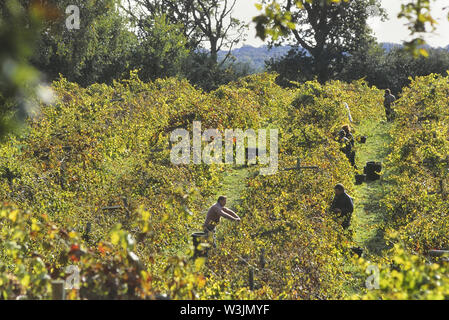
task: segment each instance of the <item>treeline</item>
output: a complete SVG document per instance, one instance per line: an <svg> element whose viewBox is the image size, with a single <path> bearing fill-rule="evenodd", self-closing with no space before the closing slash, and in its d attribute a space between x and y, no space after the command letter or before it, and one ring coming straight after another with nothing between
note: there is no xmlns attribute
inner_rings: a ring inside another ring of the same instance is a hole
<svg viewBox="0 0 449 320"><path fill-rule="evenodd" d="M449 68L449 50L441 48L427 48L428 57L423 56L416 58L408 51L403 47L398 45L391 48L386 48L381 44L372 43L368 46L360 49L347 56L340 62L335 64L335 68L339 71L332 75L331 78L348 82L363 78L371 85L381 88L390 88L394 94L398 94L411 83L410 79L419 76L425 76L431 74L437 74L446 75ZM293 49L286 55L279 58L272 58L266 62L266 66L267 70L279 73L278 83L283 86L294 86L293 82L302 82L314 79L316 75L313 69L311 69L311 57L306 55L303 50Z"/></svg>
<svg viewBox="0 0 449 320"><path fill-rule="evenodd" d="M60 73L69 80L85 87L94 83L112 84L113 80L128 77L131 71L138 69L140 78L144 81L150 81L160 78L175 77L184 78L203 89L210 91L253 72L247 63L239 63L232 55L232 51L245 37L248 25L234 17L235 0L191 0L187 1L159 0L148 1L138 0L132 2L120 0L70 0L54 1L9 0L0 5L0 14L4 19L10 12L8 4L19 2L23 11L33 7L47 18L42 23L30 62L45 74L48 81L57 80ZM388 50L377 44L367 23L371 2L367 0L353 0L346 3L321 5L308 3L303 10L291 9L293 22L297 28L270 40L271 45L285 45L294 48L286 55L280 58L273 58L266 62L266 70L279 73L278 84L289 87L292 82L304 82L316 79L321 83L331 80L349 81L365 78L367 82L380 88L391 88L394 93L398 93L410 83L409 77L428 75L432 73L445 74L449 67L449 53L442 49L427 49L429 56L416 59L407 49L399 47ZM80 29L69 29L65 22L73 13L66 9L71 5L78 6L80 14ZM323 25L317 17L325 17L331 24ZM379 15L385 14L379 6Z"/></svg>
<svg viewBox="0 0 449 320"><path fill-rule="evenodd" d="M148 81L175 76L188 79L192 83L208 90L216 89L220 85L236 79L248 73L236 63L232 63L229 53L219 60L217 52L229 52L243 38L247 26L231 14L236 1L226 0L206 0L184 1L162 0L150 1L94 0L31 1L27 0L9 0L0 4L0 16L6 21L18 11L29 12L40 12L44 18L30 58L31 64L44 73L49 82L58 79L60 73L68 79L85 87L94 83L103 83L112 84L113 80L129 76L131 70L139 69L139 77L144 81ZM66 26L67 19L71 24L73 11L67 8L74 5L80 9L79 29L71 29Z"/></svg>

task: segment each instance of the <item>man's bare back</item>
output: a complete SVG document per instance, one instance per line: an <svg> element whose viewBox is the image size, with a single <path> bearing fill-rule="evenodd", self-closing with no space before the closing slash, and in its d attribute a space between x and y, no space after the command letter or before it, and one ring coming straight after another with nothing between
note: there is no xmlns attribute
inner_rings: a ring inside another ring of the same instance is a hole
<svg viewBox="0 0 449 320"><path fill-rule="evenodd" d="M226 201L226 197L220 196L217 203L210 207L207 213L205 222L203 226L206 232L211 232L215 231L215 227L219 224L221 217L234 221L240 221L240 217L236 213L229 209L225 207Z"/></svg>

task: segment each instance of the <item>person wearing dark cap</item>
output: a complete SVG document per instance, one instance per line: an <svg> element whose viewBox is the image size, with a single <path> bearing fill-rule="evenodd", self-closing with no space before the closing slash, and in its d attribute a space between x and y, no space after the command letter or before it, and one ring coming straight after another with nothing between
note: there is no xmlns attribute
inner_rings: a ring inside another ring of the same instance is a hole
<svg viewBox="0 0 449 320"><path fill-rule="evenodd" d="M353 199L347 194L343 185L338 183L334 188L335 194L331 207L331 211L336 214L338 218L343 218L342 226L344 229L348 229L350 225L352 214L354 210Z"/></svg>

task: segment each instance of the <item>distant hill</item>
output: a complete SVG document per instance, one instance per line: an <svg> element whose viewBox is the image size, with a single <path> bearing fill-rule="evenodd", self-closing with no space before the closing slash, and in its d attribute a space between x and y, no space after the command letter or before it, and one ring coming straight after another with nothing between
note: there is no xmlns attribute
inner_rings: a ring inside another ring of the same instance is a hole
<svg viewBox="0 0 449 320"><path fill-rule="evenodd" d="M401 48L402 46L401 44L393 43L385 42L387 43L381 43L382 49L383 47L386 52L389 52L394 49Z"/></svg>
<svg viewBox="0 0 449 320"><path fill-rule="evenodd" d="M256 72L262 72L265 68L265 61L271 59L269 58L281 57L287 54L292 47L290 46L282 46L270 48L266 45L258 47L254 47L249 45L244 46L233 50L232 54L235 58L237 63L249 65L250 69ZM402 44L392 43L381 43L381 46L388 52L396 48L402 47ZM221 51L219 54L219 58L223 58L227 52ZM447 47L443 48L449 51L449 44ZM430 48L429 45L425 47Z"/></svg>
<svg viewBox="0 0 449 320"><path fill-rule="evenodd" d="M252 70L256 72L263 71L265 67L265 61L271 58L284 56L292 48L289 46L272 47L270 50L268 46L255 47L248 45L238 48L233 50L232 54L236 59L236 63L248 64ZM221 51L218 57L223 58L227 52Z"/></svg>

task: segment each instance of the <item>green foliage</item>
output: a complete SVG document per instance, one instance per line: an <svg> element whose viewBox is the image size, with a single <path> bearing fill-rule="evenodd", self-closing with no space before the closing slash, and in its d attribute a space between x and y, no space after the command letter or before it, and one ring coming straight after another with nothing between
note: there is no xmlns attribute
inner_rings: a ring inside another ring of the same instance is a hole
<svg viewBox="0 0 449 320"><path fill-rule="evenodd" d="M420 56L428 57L428 53L426 49L422 47L426 43L422 35L429 31L429 27L431 32L435 31L437 22L431 15L431 0L414 0L401 5L401 11L398 15L398 18L405 18L409 21L408 28L411 36L417 36L410 41L405 43L408 50L412 52L415 57Z"/></svg>
<svg viewBox="0 0 449 320"><path fill-rule="evenodd" d="M122 6L131 17L140 26L147 21L152 21L161 16L166 16L169 23L180 26L183 34L188 41L188 48L194 52L200 49L207 48L210 54L209 57L216 65L218 62L218 54L220 50L230 50L244 38L246 30L248 26L234 16L234 11L236 4L236 0L197 0L185 1L167 0L147 1L137 0L132 3L128 2L128 6Z"/></svg>
<svg viewBox="0 0 449 320"><path fill-rule="evenodd" d="M379 289L366 291L360 297L364 299L411 299L415 300L430 299L447 299L449 290L449 280L447 276L447 257L436 257L431 255L430 249L447 249L449 245L448 234L448 187L449 145L448 141L449 127L447 106L449 89L447 76L433 74L428 76L410 79L411 83L408 88L404 88L402 97L397 101L394 107L396 117L390 133L392 140L390 147L391 151L385 164L389 171L387 189L379 203L386 214L386 238L391 249L385 255L383 259L375 259L374 263L379 267ZM360 261L361 272L374 262Z"/></svg>
<svg viewBox="0 0 449 320"><path fill-rule="evenodd" d="M322 7L355 3L355 0L304 0L288 1L286 6L281 6L285 1L275 1L261 0L261 4L256 5L262 11L264 3L266 5L262 14L253 19L256 24L257 36L264 40L267 36L271 36L275 41L280 37L288 35L296 30L294 15L297 10L304 11L308 11L307 8L311 6ZM408 28L413 39L405 43L406 48L416 57L421 56L428 56L427 50L422 46L426 44L423 36L425 33L435 31L437 22L431 15L431 0L410 0L409 2L401 5L401 10L398 15L398 19L405 18L408 22ZM365 7L365 14L367 6L376 6L380 9L378 1L364 1ZM380 10L381 16L385 14Z"/></svg>
<svg viewBox="0 0 449 320"><path fill-rule="evenodd" d="M261 4L256 4L259 10L263 10L263 4L269 3L262 14L253 19L256 24L257 36L265 41L266 36L271 36L275 40L283 36L287 36L293 30L295 30L296 26L292 18L293 14L297 9L303 10L309 5L323 6L335 4L341 4L345 2L356 2L352 0L303 0L289 1L289 6L284 7L280 5L284 1L275 1L261 0ZM427 44L424 38L424 34L436 31L437 21L432 17L431 10L431 0L411 0L407 3L401 4L401 10L398 15L398 19L404 18L408 21L407 26L413 39L404 43L407 50L412 53L415 57L421 56L428 57L428 50L423 46ZM372 6L379 6L379 1L366 1L367 5ZM380 10L381 16L385 14Z"/></svg>
<svg viewBox="0 0 449 320"><path fill-rule="evenodd" d="M141 69L139 73L140 78L144 81L148 81L156 79L179 75L182 73L182 68L190 51L186 48L187 40L181 32L181 25L172 25L168 23L166 17L162 16L153 19L141 22L142 26L139 30L139 45L134 49L132 66Z"/></svg>
<svg viewBox="0 0 449 320"><path fill-rule="evenodd" d="M0 41L2 44L0 51L0 137L13 130L16 125L20 124L25 117L35 112L37 107L35 100L43 88L39 86L40 84L40 74L27 62L32 54L33 44L36 38L42 20L45 16L38 6L33 6L25 10L15 0L9 0L1 4L0 9ZM28 24L28 28L24 27Z"/></svg>
<svg viewBox="0 0 449 320"><path fill-rule="evenodd" d="M75 1L65 0L63 1L51 1L47 2L48 9L57 12L57 18L45 24L40 36L32 61L35 66L46 73L51 80L57 79L61 73L68 79L85 86L97 82L111 82L129 72L133 50L138 44L136 35L128 30L128 24L126 20L117 9L118 0L79 0ZM68 29L66 25L66 8L70 5L77 5L80 9L80 29Z"/></svg>
<svg viewBox="0 0 449 320"><path fill-rule="evenodd" d="M376 265L379 270L379 289L367 290L361 297L357 296L352 298L358 299L361 298L365 300L446 300L449 295L449 283L447 262L442 262L438 263L426 261L422 256L411 254L399 244L394 246L390 253L391 258L383 261ZM364 271L370 263L361 259L360 263Z"/></svg>
<svg viewBox="0 0 449 320"><path fill-rule="evenodd" d="M244 78L209 93L195 89L186 81L168 79L145 83L133 72L128 80L117 81L111 86L97 83L85 89L63 78L52 84L58 100L54 106L42 106L41 118L30 120L26 135L11 138L2 145L0 196L5 201L0 228L2 245L0 249L3 299L51 298L50 280L66 278L65 267L77 265L81 273L81 289L71 291L69 297L75 299L116 299L155 298L162 293L176 299L232 298L241 299L272 298L340 298L346 296L342 286L349 276L342 271L350 245L337 223L326 212L334 183L343 181L350 190L353 186L349 163L341 154L332 134L348 119L343 102L351 104L356 121L367 115L375 117L379 113L381 93L362 82L347 84L333 82L325 86L313 81L292 90L282 89L274 83L276 75L260 75ZM176 128L190 128L193 120L201 120L204 128L260 128L266 120L281 129L281 167L292 166L296 156L321 167L318 173L281 172L273 177L250 176L238 210L244 220L237 230L228 229L224 238L219 234L220 247L206 261L191 261L185 256L190 254L190 233L202 224L206 205L215 192L224 168L219 166L173 166L169 161L168 136ZM237 255L248 256L251 264L257 264L256 257L261 249L266 249L267 268L255 272L256 291L247 288L247 269L238 265Z"/></svg>
<svg viewBox="0 0 449 320"><path fill-rule="evenodd" d="M397 47L387 52L378 45L374 45L367 48L363 47L351 56L339 78L349 82L355 77L363 77L367 82L380 88L390 88L394 94L400 93L402 89L410 84L410 79L419 76L426 76L433 73L438 74L445 75L449 67L449 52L444 49L439 49L427 48L427 57L413 57L407 48Z"/></svg>
<svg viewBox="0 0 449 320"><path fill-rule="evenodd" d="M288 28L280 28L281 37L277 40L278 32L272 31L274 44L287 43L299 48L295 58L293 72L301 73L302 78L309 80L316 76L321 83L333 78L342 70L348 55L355 51L372 38L367 23L369 6L379 5L367 0L351 0L349 1L282 1L280 5L275 2L270 4L265 11L268 17L262 16L256 17L255 20L276 19L277 15L283 16L287 21ZM271 17L272 10L282 12ZM258 28L266 22L259 21ZM277 26L275 22L275 31Z"/></svg>
<svg viewBox="0 0 449 320"><path fill-rule="evenodd" d="M303 50L291 49L286 55L279 57L272 58L266 61L266 66L267 70L271 72L275 72L279 74L279 76L277 80L279 85L286 87L293 87L296 85L292 82L302 82L309 81L313 80L316 76L311 64L312 58L306 54Z"/></svg>
<svg viewBox="0 0 449 320"><path fill-rule="evenodd" d="M57 96L57 104L43 107L39 119L30 119L26 135L16 138L12 137L2 145L2 161L1 198L23 210L13 212L30 212L13 227L7 222L1 226L5 239L11 239L11 232L25 231L29 222L45 216L50 224L70 235L73 240L60 245L44 243L45 239L19 238L24 253L3 261L4 269L17 276L19 271L14 271L14 266L29 253L26 245L27 241L35 241L44 264L48 264L47 271L43 270L42 275L47 282L33 286L29 278L19 289L11 291L12 282L5 283L5 299L19 296L49 298L48 280L60 277L60 273L50 271L64 269L74 259L56 260L60 256L67 256L69 251L89 252L77 261L85 279L79 292L79 298L147 298L162 291L173 297L195 298L194 290L200 281L189 271L189 265L181 256L178 267L172 265L171 259L188 246L189 234L195 225L199 225L205 200L214 192L212 187L217 184L218 168L205 166L175 167L169 163L168 136L177 127L189 128L193 120L201 120L205 126L223 129L229 127L257 127L261 112L266 109L265 98L247 88L258 82L248 79L230 87L222 87L219 92L204 94L186 82L173 79L144 83L133 72L131 79L115 83L112 87L96 84L85 89L64 79L52 84ZM33 268L34 260L24 260L23 268ZM40 226L38 237L46 237L46 229ZM136 257L142 259L142 269L135 267ZM262 82L268 90L272 84L272 78ZM86 235L87 222L92 225L90 232ZM8 254L8 247L3 247L2 255ZM187 281L192 274L194 285ZM117 209L105 208L117 205L122 207ZM184 276L169 277L181 272ZM101 254L103 249L111 254ZM195 212L194 218L187 212ZM123 196L128 204L125 208Z"/></svg>
<svg viewBox="0 0 449 320"><path fill-rule="evenodd" d="M241 77L247 76L250 72L246 66L229 60L221 65L217 64L214 60L210 59L209 53L204 51L191 52L183 67L183 75L192 83L206 91L216 90L220 85L224 85L237 80Z"/></svg>
<svg viewBox="0 0 449 320"><path fill-rule="evenodd" d="M218 52L227 45L233 46L242 39L241 33L245 27L242 23L230 16L228 6L224 16L212 14L218 10L223 10L223 1L207 1L209 19L220 18L216 25L204 26L197 45L193 46L199 31L208 20L196 9L195 14L200 14L201 18L197 17L187 8L186 16L175 20L172 11L167 12L156 10L152 14L139 16L133 11L129 11L117 0L65 1L48 1L44 4L34 5L39 14L49 18L42 22L42 28L36 28L32 39L17 37L17 42L26 47L29 52L23 58L30 60L32 65L43 72L49 81L57 80L60 74L69 80L85 86L97 83L111 84L113 80L127 77L130 71L137 69L142 80L146 81L169 77L184 77L193 83L209 91L249 73L245 66L233 63L228 53L218 61ZM80 29L68 29L66 25L66 8L70 5L76 5L80 11ZM30 21L34 23L34 18L26 11L33 6L31 1L22 0L16 10L23 11L20 25L27 25ZM216 47L212 52L203 50L200 45L206 39ZM165 10L178 5L173 1L167 1ZM35 43L35 49L32 53L31 46L24 43ZM4 35L10 35L7 28ZM236 28L237 34L231 33Z"/></svg>
<svg viewBox="0 0 449 320"><path fill-rule="evenodd" d="M360 45L358 49L347 56L340 70L332 75L331 79L337 79L349 82L363 78L369 84L383 89L390 88L394 95L399 95L404 87L406 87L411 83L410 79L419 76L426 76L433 73L438 74L445 75L449 67L449 53L446 49L440 48L426 48L428 57L414 57L407 48L399 45L383 44L378 44L373 41L369 41ZM266 62L267 71L279 73L277 83L284 87L293 87L295 82L301 82L313 80L317 75L316 71L313 67L313 58L300 48L296 49L291 49L286 55L271 59Z"/></svg>
<svg viewBox="0 0 449 320"><path fill-rule="evenodd" d="M230 285L234 292L247 283L247 268L236 268L235 265L241 261L238 257L247 257L247 261L254 266L258 265L260 251L265 250L266 266L257 270L255 274L257 285L253 294L258 298L271 299L337 299L345 297L344 285L351 280L345 270L351 244L341 227L327 211L332 195L333 186L338 182L344 183L349 190L353 190L353 179L349 163L340 153L339 146L334 140L334 134L347 120L347 114L343 104L346 101L352 106L354 117L358 122L366 116L374 119L379 116L380 111L378 101L382 95L377 89L367 87L364 82L349 84L334 82L322 87L318 82L309 82L293 90L287 90L277 93L278 107L283 111L271 120L273 126L280 128L280 168L293 167L298 156L306 163L319 165L319 171L281 172L272 176L257 176L248 178L248 187L241 197L238 211L244 217L238 227L229 227L223 237L221 246L207 263L214 277Z"/></svg>
<svg viewBox="0 0 449 320"><path fill-rule="evenodd" d="M405 89L403 95L395 107L397 118L392 134L394 138L388 164L394 171L393 179L394 185L389 194L385 196L384 202L390 216L391 227L399 232L400 239L404 242L406 249L426 254L429 249L446 249L449 245L447 220L448 208L448 165L449 143L447 138L449 132L447 107L448 101L448 78L437 75L431 75L426 77L418 77L412 80L410 87Z"/></svg>

